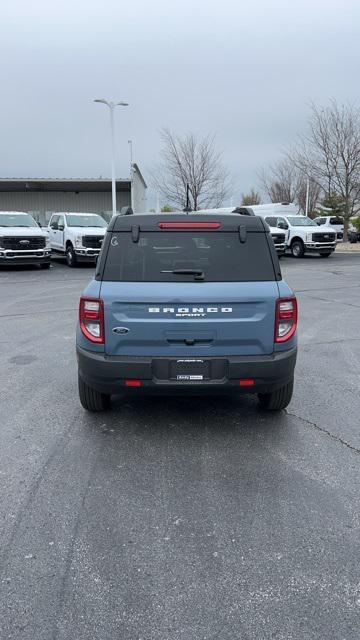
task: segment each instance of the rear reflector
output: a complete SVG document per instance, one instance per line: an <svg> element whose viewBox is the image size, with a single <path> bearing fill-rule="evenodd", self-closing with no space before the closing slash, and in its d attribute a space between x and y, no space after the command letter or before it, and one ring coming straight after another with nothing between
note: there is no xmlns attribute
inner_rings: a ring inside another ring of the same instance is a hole
<svg viewBox="0 0 360 640"><path fill-rule="evenodd" d="M167 230L191 230L195 229L210 230L219 229L222 223L216 222L160 222L158 225L160 229Z"/></svg>
<svg viewBox="0 0 360 640"><path fill-rule="evenodd" d="M125 386L130 387L140 387L141 385L141 380L135 379L126 379L125 382Z"/></svg>
<svg viewBox="0 0 360 640"><path fill-rule="evenodd" d="M240 379L239 381L239 385L243 387L254 386L255 382L254 379Z"/></svg>

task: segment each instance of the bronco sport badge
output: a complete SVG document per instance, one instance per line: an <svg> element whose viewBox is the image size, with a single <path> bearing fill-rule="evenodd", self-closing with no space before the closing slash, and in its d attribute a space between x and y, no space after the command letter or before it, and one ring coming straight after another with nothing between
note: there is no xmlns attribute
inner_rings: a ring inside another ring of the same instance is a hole
<svg viewBox="0 0 360 640"><path fill-rule="evenodd" d="M173 314L177 317L204 317L211 313L232 313L233 310L232 307L162 307L164 308L156 307L149 307L149 313L164 313Z"/></svg>

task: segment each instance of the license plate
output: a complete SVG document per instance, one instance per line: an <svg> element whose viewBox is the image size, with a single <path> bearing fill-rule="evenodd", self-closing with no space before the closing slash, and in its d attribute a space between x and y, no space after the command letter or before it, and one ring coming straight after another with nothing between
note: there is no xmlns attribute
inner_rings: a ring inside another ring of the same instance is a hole
<svg viewBox="0 0 360 640"><path fill-rule="evenodd" d="M181 359L171 362L170 369L170 378L179 381L201 381L210 378L210 369L209 362L201 359L188 359Z"/></svg>

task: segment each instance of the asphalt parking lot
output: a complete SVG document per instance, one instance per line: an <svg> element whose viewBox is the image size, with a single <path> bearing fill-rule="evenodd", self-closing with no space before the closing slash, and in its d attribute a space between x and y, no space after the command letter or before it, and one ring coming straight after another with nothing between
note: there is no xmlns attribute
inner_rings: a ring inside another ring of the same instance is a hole
<svg viewBox="0 0 360 640"><path fill-rule="evenodd" d="M34 268L0 269L1 416L0 477L1 568L0 637L26 640L308 640L358 640L360 636L360 323L360 254L338 254L324 261L317 257L300 260L285 258L281 264L284 275L297 294L300 307L300 346L294 398L287 411L277 416L261 413L254 398L150 399L116 402L111 412L101 415L87 415L78 402L74 334L79 294L94 270L85 266L72 270L59 261L47 272Z"/></svg>

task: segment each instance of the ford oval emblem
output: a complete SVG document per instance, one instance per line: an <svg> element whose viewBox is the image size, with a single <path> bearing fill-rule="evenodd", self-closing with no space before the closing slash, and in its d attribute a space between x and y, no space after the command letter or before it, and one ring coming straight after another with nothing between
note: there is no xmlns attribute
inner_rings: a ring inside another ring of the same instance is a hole
<svg viewBox="0 0 360 640"><path fill-rule="evenodd" d="M119 335L126 334L129 332L129 329L125 327L116 327L111 330L116 334L121 334Z"/></svg>

